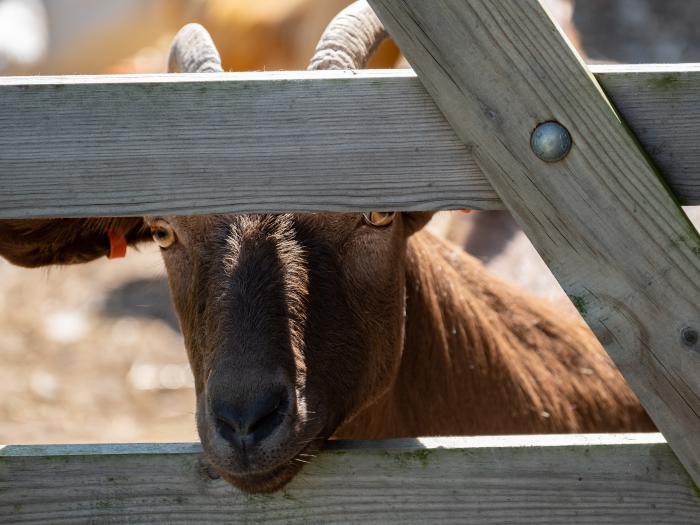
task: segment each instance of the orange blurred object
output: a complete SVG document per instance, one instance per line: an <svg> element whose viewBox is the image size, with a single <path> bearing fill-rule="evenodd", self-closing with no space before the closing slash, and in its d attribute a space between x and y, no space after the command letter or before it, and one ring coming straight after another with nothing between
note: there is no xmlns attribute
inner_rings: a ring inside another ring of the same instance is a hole
<svg viewBox="0 0 700 525"><path fill-rule="evenodd" d="M189 22L199 22L209 31L220 53L224 69L228 71L281 70L302 70L306 68L322 32L335 15L353 0L258 0L254 3L247 0L200 0L188 2L181 1L162 7L163 13L160 28L168 27L168 31L154 34L152 45L121 61L109 68L110 73L139 73L162 72L172 37L179 28ZM393 68L400 54L393 42L385 42L378 50L370 64L373 68Z"/></svg>
<svg viewBox="0 0 700 525"><path fill-rule="evenodd" d="M110 245L110 252L108 258L111 259L115 259L122 258L126 256L127 248L127 244L126 237L121 233L110 229L107 233L109 239Z"/></svg>

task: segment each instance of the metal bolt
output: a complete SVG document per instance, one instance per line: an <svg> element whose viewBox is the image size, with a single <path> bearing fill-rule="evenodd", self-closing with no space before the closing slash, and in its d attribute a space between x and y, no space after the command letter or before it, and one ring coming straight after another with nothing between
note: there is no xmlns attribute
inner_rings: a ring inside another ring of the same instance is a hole
<svg viewBox="0 0 700 525"><path fill-rule="evenodd" d="M571 150L572 144L572 139L570 134L567 129L558 122L550 121L538 125L532 134L531 139L531 147L536 156L543 161L552 163L557 162L565 158Z"/></svg>
<svg viewBox="0 0 700 525"><path fill-rule="evenodd" d="M686 346L691 348L695 346L698 342L700 338L698 331L690 327L685 327L681 332L681 337L682 343Z"/></svg>

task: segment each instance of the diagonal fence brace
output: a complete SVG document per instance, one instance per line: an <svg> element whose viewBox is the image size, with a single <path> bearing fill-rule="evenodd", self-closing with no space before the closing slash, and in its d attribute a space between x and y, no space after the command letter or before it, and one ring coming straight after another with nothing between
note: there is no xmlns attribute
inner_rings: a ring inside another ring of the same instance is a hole
<svg viewBox="0 0 700 525"><path fill-rule="evenodd" d="M482 170L605 347L695 482L700 485L700 346L697 335L700 330L700 237L640 145L603 93L595 79L537 0L368 0L460 138L472 150ZM553 121L563 126L571 134L572 148L562 161L544 162L531 148L532 132L541 124Z"/></svg>

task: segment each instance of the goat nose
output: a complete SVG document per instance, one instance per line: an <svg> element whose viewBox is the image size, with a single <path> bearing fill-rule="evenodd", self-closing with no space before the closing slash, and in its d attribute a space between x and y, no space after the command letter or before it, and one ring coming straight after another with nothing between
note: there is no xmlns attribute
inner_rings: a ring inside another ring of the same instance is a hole
<svg viewBox="0 0 700 525"><path fill-rule="evenodd" d="M219 400L212 402L212 411L215 419L217 430L224 439L238 448L254 446L262 441L284 422L289 398L286 389L272 391L245 403L236 404Z"/></svg>

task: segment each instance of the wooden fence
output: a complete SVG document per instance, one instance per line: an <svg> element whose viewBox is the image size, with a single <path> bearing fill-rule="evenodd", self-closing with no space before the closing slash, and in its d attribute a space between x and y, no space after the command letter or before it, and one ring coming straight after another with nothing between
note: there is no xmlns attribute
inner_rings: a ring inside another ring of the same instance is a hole
<svg viewBox="0 0 700 525"><path fill-rule="evenodd" d="M199 522L326 523L577 523L684 524L697 523L700 495L660 434L585 436L531 436L403 440L379 442L332 442L284 491L268 496L245 495L213 476L202 459L199 444L8 447L0 451L0 518L12 523L138 522L189 523Z"/></svg>
<svg viewBox="0 0 700 525"><path fill-rule="evenodd" d="M700 66L624 66L589 69L581 62L536 0L369 1L417 72L274 73L129 77L8 78L0 80L0 218L59 217L264 211L486 209L507 208L512 212L632 386L668 442L656 435L481 438L333 444L279 495L247 497L211 476L196 445L161 445L6 447L0 450L0 521L9 523L182 521L291 522L336 521L526 523L698 523L700 517L700 362L700 237L679 206L700 204ZM562 162L544 163L529 149L532 129L546 121L559 121L573 136L573 149Z"/></svg>
<svg viewBox="0 0 700 525"><path fill-rule="evenodd" d="M446 209L504 209L503 203L478 164L472 148L464 146L412 71L391 70L337 71L70 77L0 77L0 139L0 218L275 211L360 211L370 209L429 210ZM700 205L700 151L696 139L700 134L700 65L595 66L592 71L660 169L682 205Z"/></svg>

